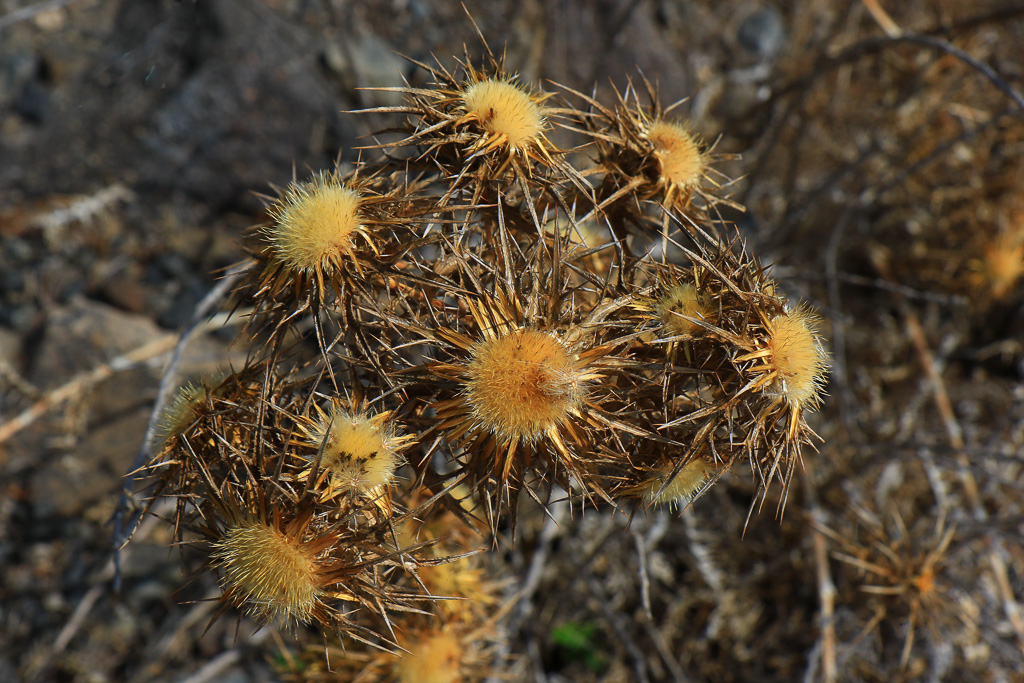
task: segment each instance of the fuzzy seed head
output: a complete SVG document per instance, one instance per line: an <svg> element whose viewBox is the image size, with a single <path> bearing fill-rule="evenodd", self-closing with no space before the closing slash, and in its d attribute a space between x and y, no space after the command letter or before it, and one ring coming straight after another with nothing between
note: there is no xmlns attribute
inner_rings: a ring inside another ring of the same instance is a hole
<svg viewBox="0 0 1024 683"><path fill-rule="evenodd" d="M662 179L666 183L684 189L691 189L697 187L705 173L707 165L706 159L695 138L683 125L657 119L649 126L647 133L647 138L653 147L655 156L658 160Z"/></svg>
<svg viewBox="0 0 1024 683"><path fill-rule="evenodd" d="M463 102L466 109L488 133L505 140L512 149L522 149L537 141L545 126L543 109L534 97L517 84L505 80L487 79L472 84L463 92Z"/></svg>
<svg viewBox="0 0 1024 683"><path fill-rule="evenodd" d="M691 284L681 284L672 286L657 302L656 310L664 324L667 331L673 335L693 335L701 330L699 325L686 319L682 316L698 319L706 319L708 315L707 307L701 301L695 286Z"/></svg>
<svg viewBox="0 0 1024 683"><path fill-rule="evenodd" d="M319 467L331 473L332 483L339 488L360 493L369 493L376 489L393 483L395 471L400 464L398 449L404 439L396 438L394 430L383 415L371 416L365 413L351 413L335 405L307 430L312 442L323 449Z"/></svg>
<svg viewBox="0 0 1024 683"><path fill-rule="evenodd" d="M668 505L672 507L682 506L688 503L695 493L704 485L713 466L702 458L692 458L671 480L666 487L666 481L671 477L672 467L645 484L641 492L642 496L646 504L661 505Z"/></svg>
<svg viewBox="0 0 1024 683"><path fill-rule="evenodd" d="M215 545L212 556L222 572L222 587L234 596L237 604L270 621L288 621L309 622L320 600L315 573L316 566L315 557L295 539L291 539L272 527L257 523L229 527Z"/></svg>
<svg viewBox="0 0 1024 683"><path fill-rule="evenodd" d="M777 376L770 390L787 401L792 407L815 407L819 401L827 367L827 360L819 338L816 333L814 316L803 309L775 316L766 326L769 335L768 346L771 353L771 365Z"/></svg>
<svg viewBox="0 0 1024 683"><path fill-rule="evenodd" d="M450 633L442 632L426 632L414 643L407 645L408 653L397 665L399 683L457 683L462 680L460 672L464 649L458 638Z"/></svg>
<svg viewBox="0 0 1024 683"><path fill-rule="evenodd" d="M514 330L504 336L483 341L475 347L469 367L467 398L475 418L486 429L507 439L535 440L564 421L580 404L583 392L574 360L559 340L548 332L528 328Z"/></svg>
<svg viewBox="0 0 1024 683"><path fill-rule="evenodd" d="M325 175L321 174L311 182L292 185L286 194L270 211L274 222L265 232L276 256L288 270L308 274L332 271L342 255L352 252L355 237L362 232L359 213L360 197L358 193Z"/></svg>

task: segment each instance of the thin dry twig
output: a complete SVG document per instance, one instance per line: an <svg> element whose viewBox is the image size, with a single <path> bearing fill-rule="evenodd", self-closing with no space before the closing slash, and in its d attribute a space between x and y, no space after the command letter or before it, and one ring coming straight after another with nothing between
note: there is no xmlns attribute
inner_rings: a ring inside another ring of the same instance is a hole
<svg viewBox="0 0 1024 683"><path fill-rule="evenodd" d="M832 683L837 680L836 638L834 612L837 591L830 572L827 539L823 530L826 526L823 512L818 505L810 462L806 462L803 471L804 488L807 501L808 513L812 520L814 556L816 567L816 578L819 596L820 634L815 649L821 653L821 680L827 683ZM807 680L818 680L811 673L811 669L816 663L813 658L809 663Z"/></svg>
<svg viewBox="0 0 1024 683"><path fill-rule="evenodd" d="M866 8L872 17L889 37L896 37L902 35L902 30L885 10L881 6L878 0L862 0L862 3Z"/></svg>
<svg viewBox="0 0 1024 683"><path fill-rule="evenodd" d="M0 425L0 445L33 423L52 409L83 394L120 371L126 370L151 360L170 350L174 345L177 338L177 334L165 334L110 361L77 376L66 383L46 393L29 407L13 418Z"/></svg>

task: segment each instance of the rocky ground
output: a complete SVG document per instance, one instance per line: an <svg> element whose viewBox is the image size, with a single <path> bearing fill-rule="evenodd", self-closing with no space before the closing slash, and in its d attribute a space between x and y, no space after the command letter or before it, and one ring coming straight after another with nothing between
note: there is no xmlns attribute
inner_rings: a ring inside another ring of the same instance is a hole
<svg viewBox="0 0 1024 683"><path fill-rule="evenodd" d="M506 619L508 656L495 665L515 681L782 681L841 680L1024 680L1024 543L1024 283L1024 61L1024 7L1020 3L862 0L728 3L618 0L483 2L465 3L486 38L527 81L609 93L639 73L658 84L665 104L688 97L679 109L719 154L731 197L748 210L733 215L749 245L790 291L821 310L834 363L826 405L811 421L825 441L807 460L781 521L769 503L743 529L754 488L748 472L735 471L686 512L624 516L598 510L573 519L556 509L557 525L527 510L519 544L491 558L499 574L530 578L531 593ZM0 681L275 681L274 661L293 645L290 635L225 618L206 630L217 588L211 576L187 584L166 523L147 517L114 568L111 520L125 475L139 454L169 350L222 270L241 258L239 231L265 219L261 197L297 176L357 158L365 136L389 122L341 112L394 102L394 94L360 88L415 83L423 74L398 54L425 61L480 51L472 25L457 2L295 0L0 0ZM184 378L222 365L246 353L231 324L197 333L178 369Z"/></svg>

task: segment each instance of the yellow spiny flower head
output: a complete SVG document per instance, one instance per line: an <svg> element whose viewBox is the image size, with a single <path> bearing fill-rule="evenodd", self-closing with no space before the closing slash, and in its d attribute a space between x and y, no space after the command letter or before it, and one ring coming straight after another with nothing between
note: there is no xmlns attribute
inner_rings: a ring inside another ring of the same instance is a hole
<svg viewBox="0 0 1024 683"><path fill-rule="evenodd" d="M776 376L765 391L783 398L791 407L815 409L820 402L828 364L827 358L817 331L817 317L803 307L773 317L765 324L768 333L767 346L770 353L766 356L766 373Z"/></svg>
<svg viewBox="0 0 1024 683"><path fill-rule="evenodd" d="M504 80L493 78L485 78L469 84L461 94L467 120L474 120L490 137L487 147L505 145L520 153L525 152L530 145L535 144L541 139L546 127L544 111L539 98L529 92L513 80Z"/></svg>
<svg viewBox="0 0 1024 683"><path fill-rule="evenodd" d="M352 271L361 274L363 267L360 262L367 253L378 254L378 248L372 230L365 221L363 206L366 199L359 189L343 182L336 174L320 172L309 181L292 183L283 194L270 208L271 224L261 231L269 251L269 261L264 278L285 276L299 283L315 283L321 295L326 282L337 276L352 277Z"/></svg>
<svg viewBox="0 0 1024 683"><path fill-rule="evenodd" d="M488 49L483 67L474 66L468 56L457 62L457 69L450 70L440 64L435 66L414 62L431 76L432 81L427 88L400 88L405 95L405 104L399 110L409 114L405 139L376 146L386 148L413 146L423 151L423 158L444 169L446 175L456 181L450 193L471 180L490 181L502 179L510 168L519 179L532 175L531 166L536 163L549 167L563 167L556 159L562 154L547 138L549 109L544 104L550 96L523 85L516 75L505 70L503 58L496 58ZM368 111L391 112L396 108L385 108Z"/></svg>
<svg viewBox="0 0 1024 683"><path fill-rule="evenodd" d="M362 495L381 496L394 481L396 469L402 464L401 449L414 437L397 433L390 411L373 415L357 407L346 408L341 400L333 399L328 410L315 406L317 416L301 422L299 428L303 435L303 443L319 450L311 459L319 458L319 468L330 478L324 494L326 498L333 498L346 492ZM300 478L311 473L311 468L299 474Z"/></svg>
<svg viewBox="0 0 1024 683"><path fill-rule="evenodd" d="M173 398L161 417L160 428L167 442L182 434L203 414L208 400L224 379L222 376L210 376L182 385L175 394Z"/></svg>
<svg viewBox="0 0 1024 683"><path fill-rule="evenodd" d="M491 336L477 343L470 351L471 358L466 369L465 401L476 422L481 428L506 440L532 442L560 426L571 414L578 413L585 388L583 374L577 360L553 332L530 328L517 328L500 335Z"/></svg>
<svg viewBox="0 0 1024 683"><path fill-rule="evenodd" d="M332 291L335 304L343 308L354 301L364 304L379 302L371 291L399 268L406 251L416 241L412 227L430 207L417 196L423 184L413 181L399 185L389 184L381 169L362 165L345 177L336 172L318 172L308 180L292 182L268 207L269 223L252 230L250 249L256 260L250 275L239 287L238 294L245 293L255 307L249 325L277 337L292 328L289 323L304 311L317 311L331 300L326 296Z"/></svg>
<svg viewBox="0 0 1024 683"><path fill-rule="evenodd" d="M322 607L322 593L316 579L316 558L309 546L269 525L251 521L240 523L225 530L222 536L214 545L213 557L215 566L221 569L223 587L230 592L238 602L265 621L310 623L316 610Z"/></svg>
<svg viewBox="0 0 1024 683"><path fill-rule="evenodd" d="M367 240L366 228L361 224L359 212L361 198L358 192L321 172L309 182L292 184L281 199L270 209L273 225L264 232L276 257L289 270L313 276L319 272L330 273L343 267L342 259L353 254L357 239Z"/></svg>
<svg viewBox="0 0 1024 683"><path fill-rule="evenodd" d="M698 333L701 328L698 323L687 319L706 320L710 314L707 305L703 301L695 284L676 284L666 289L657 300L655 308L667 332L672 335L692 335Z"/></svg>
<svg viewBox="0 0 1024 683"><path fill-rule="evenodd" d="M647 505L668 505L672 508L684 507L697 494L708 481L711 474L716 469L713 464L700 457L694 457L676 472L673 463L666 463L663 469L653 471L650 478L640 485L637 494Z"/></svg>
<svg viewBox="0 0 1024 683"><path fill-rule="evenodd" d="M589 111L576 113L578 126L592 138L596 152L596 166L582 173L586 176L600 176L601 183L597 190L597 198L602 209L615 215L622 229L633 231L634 226L667 231L671 223L667 212L700 223L706 208L720 202L729 203L726 199L714 195L726 177L712 167L713 162L732 157L716 154L704 145L686 122L670 118L659 102L655 86L645 81L650 104L640 104L640 94L631 82L623 93L616 91L617 104L610 108L584 93L569 91L589 104ZM651 201L661 206L661 221L647 221L654 216L644 216L643 202ZM702 206L694 206L695 195L703 199Z"/></svg>
<svg viewBox="0 0 1024 683"><path fill-rule="evenodd" d="M782 304L774 314L769 309L758 307L757 312L761 319L760 329L753 334L753 340L742 345L749 352L738 356L735 362L759 361L746 369L756 377L747 389L761 391L773 401L761 412L760 421L776 413L781 406L789 412L788 442L796 442L803 420L804 411L816 409L820 403L829 367L828 357L818 331L818 317L805 307L791 309Z"/></svg>
<svg viewBox="0 0 1024 683"><path fill-rule="evenodd" d="M406 643L407 653L396 663L397 683L458 683L464 680L461 673L463 659L465 652L465 644L454 633L440 629L429 629L419 633Z"/></svg>
<svg viewBox="0 0 1024 683"><path fill-rule="evenodd" d="M658 163L660 182L667 187L666 203L671 204L670 198L674 196L687 197L700 186L707 173L708 162L699 142L686 126L681 123L660 119L651 122L646 131L646 138Z"/></svg>
<svg viewBox="0 0 1024 683"><path fill-rule="evenodd" d="M464 299L471 316L465 319L465 334L441 324L430 332L450 359L427 366L432 376L441 380L432 406L437 416L436 430L449 442L471 489L486 499L491 523L498 508L508 504L535 473L546 484L590 481L595 465L583 456L590 452L594 428L599 428L603 358L613 350L611 346L595 346L586 331L573 324L561 325L543 317L527 320L518 299L483 295ZM490 498L498 493L502 505Z"/></svg>

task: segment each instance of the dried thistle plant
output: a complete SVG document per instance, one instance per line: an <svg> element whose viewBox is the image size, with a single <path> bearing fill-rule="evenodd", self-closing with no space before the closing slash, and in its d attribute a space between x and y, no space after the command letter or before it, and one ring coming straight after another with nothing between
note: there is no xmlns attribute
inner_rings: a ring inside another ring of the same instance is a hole
<svg viewBox="0 0 1024 683"><path fill-rule="evenodd" d="M177 501L177 537L203 548L222 585L222 611L236 606L265 623L309 624L341 636L347 655L328 654L343 674L356 681L474 681L489 671L497 599L476 551L516 522L523 492L541 506L563 496L574 505L684 506L745 460L759 487L752 509L780 482L780 512L805 447L817 438L804 418L820 404L828 362L813 313L790 303L736 234L712 221L713 207L725 201L713 163L720 158L659 104L649 83L650 105L641 105L632 84L610 109L583 95L588 111L549 106L550 96L519 82L486 47L482 67L465 58L453 69L416 63L433 79L423 88L397 88L405 103L369 111L405 114L398 141L372 146L388 152L382 159L295 182L270 201L270 221L249 234L254 261L235 299L254 308L248 327L265 346L215 388L191 402L150 470ZM583 133L596 164L581 171L548 138L554 124ZM326 680L330 673L305 650L283 673L291 680ZM655 232L674 243L676 256L653 260L642 241ZM469 525L481 518L489 537Z"/></svg>
<svg viewBox="0 0 1024 683"><path fill-rule="evenodd" d="M960 619L960 609L949 583L943 576L943 569L948 560L957 529L947 524L944 515L935 520L923 519L910 529L894 504L886 522L866 509L854 507L860 524L853 533L843 534L821 526L822 531L838 543L838 549L832 553L853 575L852 579L859 591L872 597L864 607L870 607L871 615L864 618L865 624L855 643L877 629L889 628L896 633L905 633L898 661L899 671L907 672L918 631L923 626L934 643L946 643L951 637L947 630Z"/></svg>

